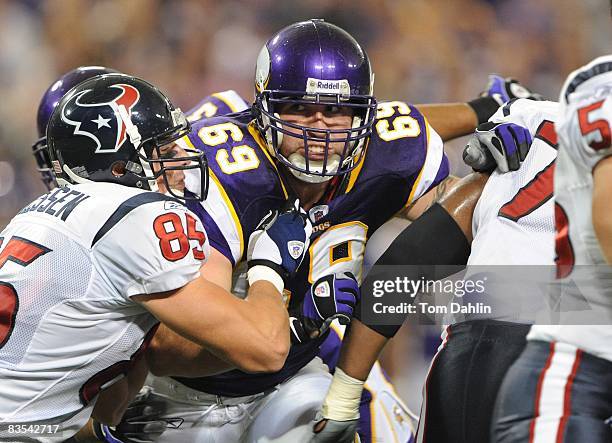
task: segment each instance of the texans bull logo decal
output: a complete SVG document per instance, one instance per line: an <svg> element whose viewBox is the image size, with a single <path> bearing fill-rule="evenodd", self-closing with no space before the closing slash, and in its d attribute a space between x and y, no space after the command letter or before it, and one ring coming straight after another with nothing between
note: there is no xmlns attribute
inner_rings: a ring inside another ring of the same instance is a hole
<svg viewBox="0 0 612 443"><path fill-rule="evenodd" d="M117 152L126 139L126 123L120 112L122 106L125 110L124 115L129 118L132 109L141 97L137 88L127 84L116 84L109 87L119 90L120 94L111 101L100 103L84 103L80 101L90 90L85 90L73 96L62 109L61 116L63 121L75 127L74 134L86 136L96 143L95 153L110 153ZM102 111L107 106L113 110L113 117L107 112L91 113L90 108L98 108ZM83 109L82 115L78 115L73 111L69 114L65 111L70 103L74 103L76 107L70 107L74 110Z"/></svg>

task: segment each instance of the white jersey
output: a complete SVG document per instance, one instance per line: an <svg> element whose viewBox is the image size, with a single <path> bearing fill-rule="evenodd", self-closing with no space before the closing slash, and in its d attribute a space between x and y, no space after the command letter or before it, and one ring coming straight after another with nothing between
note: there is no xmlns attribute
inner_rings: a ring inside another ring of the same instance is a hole
<svg viewBox="0 0 612 443"><path fill-rule="evenodd" d="M587 80L580 88L578 93L573 94L562 110L557 127L559 138L559 151L555 176L555 186L557 230L557 250L560 277L568 277L563 281L572 282L578 289L578 294L586 300L592 310L588 311L583 325L539 325L532 327L527 339L558 341L571 344L599 357L612 361L612 287L610 283L610 269L606 264L592 225L592 198L593 184L592 171L599 161L612 154L612 149L598 128L603 125L609 128L612 121L612 92L609 77L607 86L600 80L605 74ZM593 313L599 316L593 319Z"/></svg>
<svg viewBox="0 0 612 443"><path fill-rule="evenodd" d="M109 183L91 183L56 189L40 197L21 211L0 234L0 347L0 437L19 442L19 435L9 430L11 424L32 424L59 425L57 435L34 435L37 441L62 441L78 431L88 420L99 391L120 379L131 366L135 356L158 321L140 305L130 298L135 295L156 293L176 289L198 277L203 258L208 254L204 230L198 219L179 202L163 195Z"/></svg>
<svg viewBox="0 0 612 443"><path fill-rule="evenodd" d="M493 172L487 182L475 208L472 220L473 240L465 278L480 280L484 278L484 293L472 294L470 299L461 298L452 302L470 304L480 302L491 311L457 313L445 317L445 323L452 323L483 318L524 323L535 322L535 314L545 299L538 285L532 284L531 280L544 274L549 275L554 257L554 233L553 190L552 179L556 154L556 139L554 129L558 103L520 99L499 109L489 120L496 122L514 123L528 129L533 138L530 150L519 170L507 173ZM521 279L512 279L512 273L520 275ZM503 265L507 268L492 268ZM549 265L536 267L532 265ZM528 279L525 271L530 274Z"/></svg>
<svg viewBox="0 0 612 443"><path fill-rule="evenodd" d="M468 265L550 265L554 258L554 228L552 186L554 163L557 153L554 134L554 122L557 116L558 104L554 102L538 101L521 99L499 109L490 120L496 122L514 123L527 128L532 135L533 141L529 153L518 171L502 173L496 170L491 175L484 188L474 212L472 222L473 240Z"/></svg>

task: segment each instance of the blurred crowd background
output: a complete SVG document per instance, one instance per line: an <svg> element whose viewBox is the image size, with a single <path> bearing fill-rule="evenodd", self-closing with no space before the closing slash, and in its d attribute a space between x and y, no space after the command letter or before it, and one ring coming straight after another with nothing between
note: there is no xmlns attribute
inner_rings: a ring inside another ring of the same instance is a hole
<svg viewBox="0 0 612 443"><path fill-rule="evenodd" d="M569 72L598 55L612 52L612 25L609 0L313 0L307 1L241 0L0 0L0 230L24 206L45 190L36 171L30 147L36 138L36 113L40 97L55 79L65 72L81 65L103 65L147 79L169 94L175 103L186 110L210 93L233 88L249 100L253 97L253 75L257 54L268 37L287 24L307 18L324 18L348 30L364 45L371 59L376 78L375 91L379 100L392 99L420 103L465 101L475 97L485 86L488 73L494 72L513 77L555 101L562 81ZM388 366L412 407L418 405L417 391L422 381L419 377L403 377L409 371L424 371L430 349L422 340L407 340L396 343L395 348L420 348L407 354L423 353L424 359L407 359L404 352L390 352ZM455 166L460 165L459 153L465 141L459 140L449 145L447 149ZM460 175L467 171L457 166L454 172Z"/></svg>

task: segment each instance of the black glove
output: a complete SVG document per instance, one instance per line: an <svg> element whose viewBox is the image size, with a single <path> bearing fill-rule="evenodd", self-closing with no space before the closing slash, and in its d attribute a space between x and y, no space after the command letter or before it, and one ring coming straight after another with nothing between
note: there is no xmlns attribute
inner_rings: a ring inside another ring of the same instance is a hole
<svg viewBox="0 0 612 443"><path fill-rule="evenodd" d="M496 74L490 74L488 80L487 86L477 99L467 102L473 109L477 116L479 124L487 122L492 115L496 112L499 107L514 99L523 98L534 100L546 100L542 95L531 91L516 80L512 78L505 78Z"/></svg>
<svg viewBox="0 0 612 443"><path fill-rule="evenodd" d="M350 323L355 306L360 297L359 285L354 275L349 272L338 274L332 274L319 278L307 291L296 315L289 317L293 343L302 343L312 338L319 337L327 331L332 321L337 318L341 324L346 325Z"/></svg>
<svg viewBox="0 0 612 443"><path fill-rule="evenodd" d="M170 425L175 427L181 424L170 423L165 419L159 417L165 413L165 403L160 400L150 399L150 391L146 388L140 392L132 403L128 406L120 423L116 427L111 427L94 421L94 432L100 441L111 443L147 443L154 442Z"/></svg>

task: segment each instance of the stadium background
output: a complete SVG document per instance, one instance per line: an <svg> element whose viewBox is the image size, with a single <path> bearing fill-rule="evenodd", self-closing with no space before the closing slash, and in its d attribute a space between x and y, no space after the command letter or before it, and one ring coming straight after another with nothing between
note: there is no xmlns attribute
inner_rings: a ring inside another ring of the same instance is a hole
<svg viewBox="0 0 612 443"><path fill-rule="evenodd" d="M257 54L267 38L285 25L307 18L325 18L352 33L368 51L376 75L375 92L379 100L392 99L420 103L467 101L483 89L490 71L520 79L524 84L554 100L567 73L596 56L612 52L612 25L609 0L312 0L305 2L262 0L244 1L182 0L0 0L0 230L20 208L44 191L29 149L36 137L36 112L40 96L59 75L80 65L103 65L147 79L161 88L185 111L209 93L232 88L249 100L253 97L252 79ZM412 331L404 330L385 352L386 367L409 405L416 409L420 402L420 389L431 353L435 347L437 331L420 328ZM456 175L466 174L459 156L465 140L459 140L446 145ZM396 221L376 238L371 249L379 249L402 222Z"/></svg>

